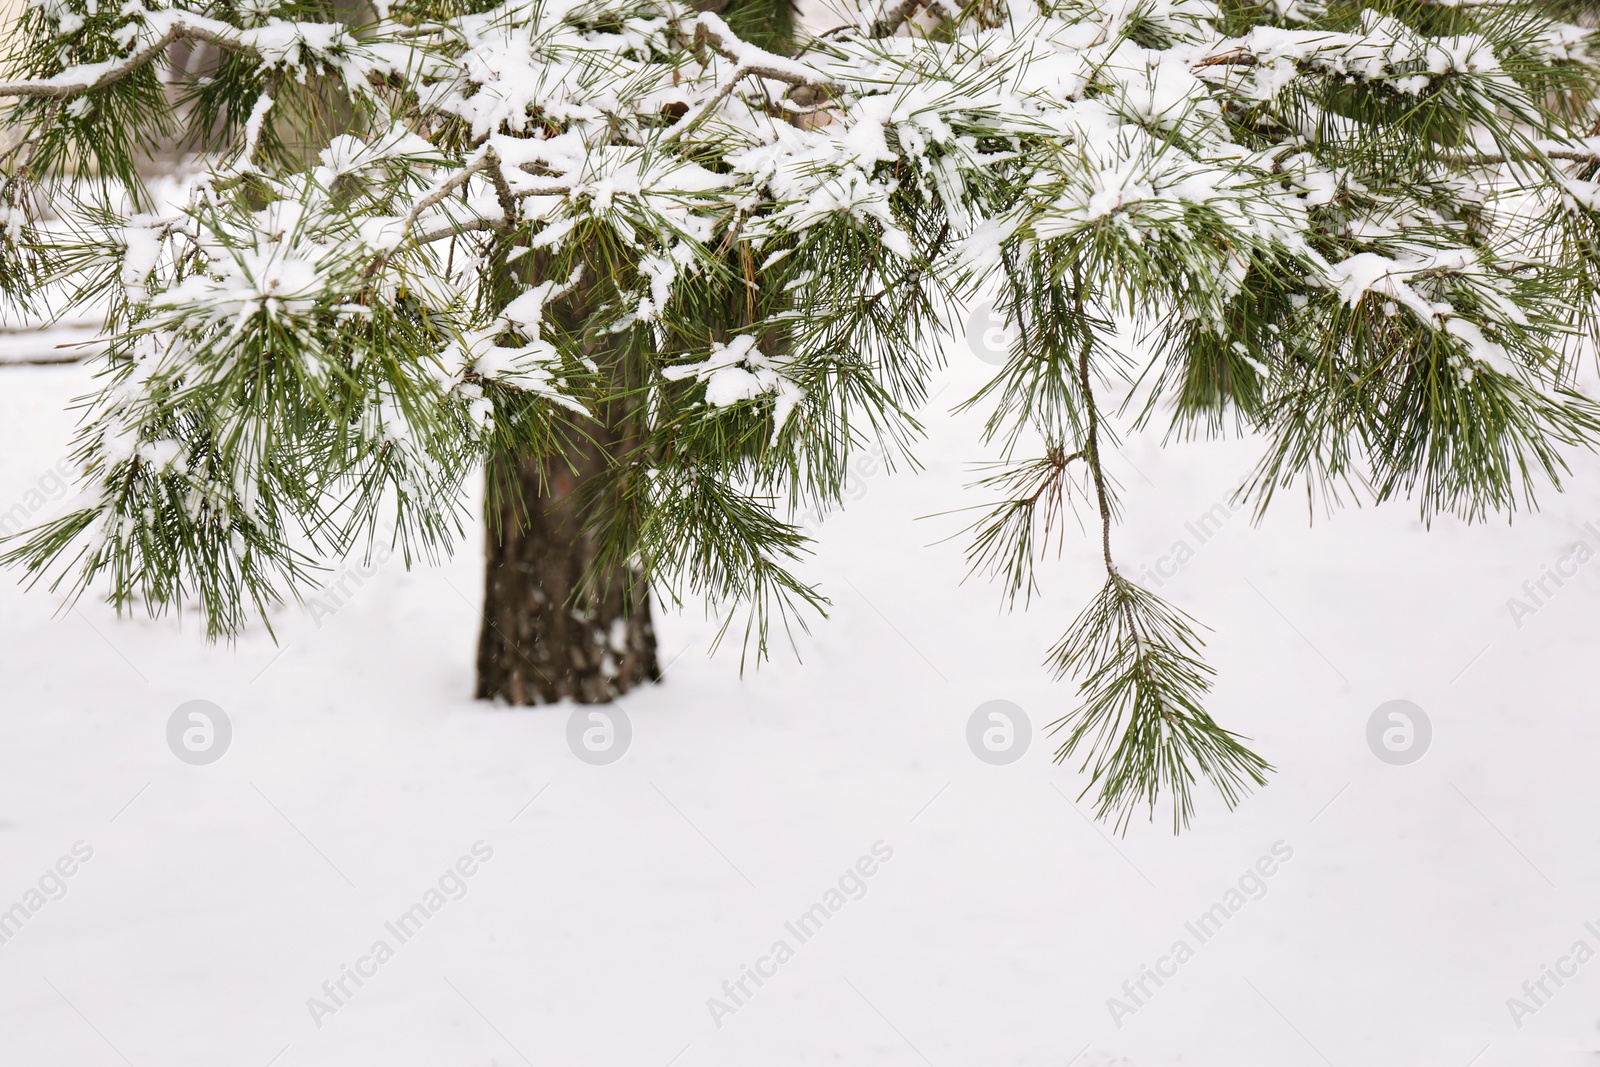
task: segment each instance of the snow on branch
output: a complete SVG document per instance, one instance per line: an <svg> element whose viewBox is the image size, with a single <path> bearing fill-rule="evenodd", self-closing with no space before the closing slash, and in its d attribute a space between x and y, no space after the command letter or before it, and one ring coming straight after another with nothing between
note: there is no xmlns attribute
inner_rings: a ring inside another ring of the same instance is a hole
<svg viewBox="0 0 1600 1067"><path fill-rule="evenodd" d="M670 143L683 139L698 129L746 77L755 76L786 83L795 87L809 87L827 90L832 86L825 76L808 65L775 54L740 40L717 14L702 11L693 22L693 39L696 45L709 44L715 51L737 64L734 69L719 85L716 92L674 126L665 140Z"/></svg>
<svg viewBox="0 0 1600 1067"><path fill-rule="evenodd" d="M496 451L558 458L575 419L616 419L605 465L629 512L617 555L719 597L822 602L787 566L806 540L766 499L828 509L842 500L853 449L864 436L909 449L955 304L990 301L1006 325L989 382L968 399L997 443L1043 440L1045 487L1083 470L1107 576L1102 591L1051 655L1079 687L1058 757L1082 760L1102 814L1117 819L1167 796L1184 822L1202 777L1234 804L1269 768L1201 707L1210 685L1196 626L1115 564L1119 488L1109 471L1123 416L1095 393L1143 358L1149 411L1186 437L1238 424L1263 444L1262 466L1247 487L1259 507L1287 486L1342 481L1474 516L1515 507L1562 473L1564 448L1600 443L1600 409L1576 391L1569 344L1600 330L1600 160L1594 141L1600 78L1588 35L1519 0L1457 5L1444 34L1432 12L1330 12L1311 0L1221 11L1208 0L1050 0L1001 8L933 0L860 0L845 31L790 43L742 40L719 15L667 0L509 1L480 11L424 0L361 28L285 21L289 4L262 0L236 25L179 11L30 16L32 70L70 61L86 18L123 56L0 85L0 97L31 100L0 197L0 287L21 295L44 280L109 294L109 375L82 432L87 503L57 526L31 534L9 557L37 572L77 557L82 581L107 577L115 598L167 604L198 588L219 633L240 625L242 596L267 605L295 590L300 548L342 552L381 506L428 552L451 537L463 476ZM66 102L129 78L177 41L209 42L231 53L230 74L182 86L231 138L180 202L130 213L120 188L80 188L62 161L102 153L101 173L138 177L131 148L172 117L168 102L115 97L120 138L104 138ZM317 94L294 84L315 69L342 77L352 111L304 153L253 150ZM1042 563L1032 491L981 525L978 550L1016 584ZM939 33L898 35L919 6L940 18Z"/></svg>
<svg viewBox="0 0 1600 1067"><path fill-rule="evenodd" d="M735 62L739 69L758 76L799 86L827 87L830 83L828 78L809 64L781 56L748 43L737 37L720 16L709 12L700 12L692 23L694 43L708 42L721 54Z"/></svg>
<svg viewBox="0 0 1600 1067"><path fill-rule="evenodd" d="M66 99L101 89L125 79L161 56L170 45L180 42L209 43L231 52L251 56L268 66L294 63L300 51L328 56L354 42L344 27L333 23L291 22L274 19L260 27L242 29L222 21L186 12L156 11L143 13L139 35L148 38L137 49L119 59L73 65L49 77L0 83L0 97Z"/></svg>
<svg viewBox="0 0 1600 1067"><path fill-rule="evenodd" d="M50 77L0 83L0 97L69 98L113 84L134 73L159 56L172 44L181 41L205 42L231 50L249 50L239 30L227 23L186 13L155 12L147 15L147 26L158 31L155 37L122 59L72 66Z"/></svg>

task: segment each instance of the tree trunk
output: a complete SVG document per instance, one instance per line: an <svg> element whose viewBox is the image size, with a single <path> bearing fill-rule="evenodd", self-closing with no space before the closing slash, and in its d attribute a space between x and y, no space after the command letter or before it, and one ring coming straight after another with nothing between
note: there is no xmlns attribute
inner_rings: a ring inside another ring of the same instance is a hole
<svg viewBox="0 0 1600 1067"><path fill-rule="evenodd" d="M491 457L488 471L485 602L477 658L477 697L519 705L551 703L567 697L577 703L604 703L660 676L648 585L642 574L616 566L590 589L579 584L596 553L595 540L585 528L582 484L602 473L618 434L596 422L583 427L591 441L578 433L569 455L544 459L498 455ZM495 478L504 491L493 491Z"/></svg>
<svg viewBox="0 0 1600 1067"><path fill-rule="evenodd" d="M616 340L590 336L583 348L612 378L612 399L598 421L587 420L570 435L563 456L546 458L494 455L488 463L485 601L477 658L477 697L523 706L570 699L577 703L604 703L660 676L648 581L624 564L583 581L599 551L584 509L609 505L584 489L633 444L639 413L627 398L640 387L639 369L623 350L602 351ZM702 10L719 11L744 41L782 52L789 50L794 10L790 0L690 0ZM582 335L590 303L580 291L552 309L569 332ZM547 255L536 250L507 271L503 280L522 277L521 292L546 274ZM598 284L608 271L598 268L592 276Z"/></svg>

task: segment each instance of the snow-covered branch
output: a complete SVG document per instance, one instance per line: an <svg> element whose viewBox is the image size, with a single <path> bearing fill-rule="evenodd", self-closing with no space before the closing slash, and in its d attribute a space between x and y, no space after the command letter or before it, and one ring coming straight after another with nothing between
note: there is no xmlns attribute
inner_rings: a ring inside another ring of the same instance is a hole
<svg viewBox="0 0 1600 1067"><path fill-rule="evenodd" d="M0 283L23 292L47 265L92 291L112 280L111 377L84 429L88 503L11 555L36 571L80 551L85 579L110 573L116 595L168 602L199 586L221 630L240 617L225 591L244 572L264 601L295 589L298 544L341 551L380 507L427 550L448 539L461 476L487 454L558 458L571 440L593 439L628 512L614 552L709 599L820 603L792 570L805 537L750 494L830 508L841 499L859 427L909 443L952 301L993 301L1008 326L991 381L969 400L997 442L1044 438L1046 486L1079 460L1089 468L1108 583L1051 656L1081 686L1060 756L1087 756L1101 812L1118 818L1165 793L1186 819L1192 782L1208 777L1231 804L1267 767L1200 707L1208 682L1195 627L1116 567L1117 486L1101 470L1118 430L1093 387L1129 359L1123 323L1137 328L1150 416L1167 410L1184 436L1239 423L1263 441L1263 463L1246 488L1259 507L1295 481L1339 480L1475 517L1512 508L1562 472L1566 449L1600 442L1600 408L1574 391L1569 343L1582 329L1600 333L1600 184L1573 176L1600 164L1590 136L1600 75L1587 33L1513 0L1514 20L1460 5L1447 34L1414 10L1352 17L1293 0L1254 28L1205 1L1058 0L1002 6L863 0L845 31L804 42L741 39L721 16L669 0L502 5L471 14L427 0L361 30L282 20L270 0L246 28L182 13L97 14L83 13L36 15L30 70L79 54L82 19L127 55L0 87L0 96L53 101L22 112L46 161L95 157L96 173L138 175L125 138L88 137L67 100L126 79L175 41L207 41L230 51L237 70L183 88L234 142L216 155L188 203L134 216L109 192L57 197L68 225L45 227L32 212L34 185L59 179L15 165L0 208ZM979 555L1022 589L1042 562L1032 506L998 508L975 535ZM350 90L350 124L306 153L250 150L284 142L282 123L316 100L299 76L327 73ZM920 6L941 18L939 34L896 36ZM617 419L601 436L567 432L576 418Z"/></svg>
<svg viewBox="0 0 1600 1067"><path fill-rule="evenodd" d="M721 80L715 92L680 120L666 136L666 144L680 141L696 131L735 90L744 79L753 76L786 83L794 87L806 87L827 91L832 85L825 76L810 66L772 53L740 40L717 14L702 11L694 21L693 40L696 46L709 45L718 53L736 64L732 72Z"/></svg>
<svg viewBox="0 0 1600 1067"><path fill-rule="evenodd" d="M265 36L262 30L243 30L222 21L182 12L149 12L144 15L146 31L156 31L136 49L120 59L72 66L50 77L6 82L0 82L0 97L26 97L52 99L66 99L106 87L131 75L162 55L170 45L180 42L208 43L231 51L255 55L261 54L260 40ZM312 24L324 31L337 28L321 24ZM287 31L291 24L278 24Z"/></svg>

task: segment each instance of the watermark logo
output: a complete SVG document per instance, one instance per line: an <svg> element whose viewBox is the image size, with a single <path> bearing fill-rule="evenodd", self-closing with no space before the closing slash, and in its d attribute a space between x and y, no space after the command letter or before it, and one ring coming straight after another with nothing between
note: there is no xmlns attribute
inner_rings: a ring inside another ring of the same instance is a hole
<svg viewBox="0 0 1600 1067"><path fill-rule="evenodd" d="M1032 732L1030 719L1020 706L1005 700L991 700L979 706L968 719L966 730L968 746L976 757L986 763L998 766L1014 763L1024 755L1030 745Z"/></svg>
<svg viewBox="0 0 1600 1067"><path fill-rule="evenodd" d="M866 496L870 482L879 474L888 470L890 466L882 441L874 440L862 448L853 448L846 462L844 482L837 501L830 503L812 502L794 514L790 521L807 532L816 531L832 513Z"/></svg>
<svg viewBox="0 0 1600 1067"><path fill-rule="evenodd" d="M35 885L28 888L15 903L0 911L0 945L4 945L17 935L33 916L48 904L66 897L69 888L68 880L95 855L93 847L80 839L72 845L69 853L63 855L37 879Z"/></svg>
<svg viewBox="0 0 1600 1067"><path fill-rule="evenodd" d="M306 1006L315 1027L321 1030L326 1019L338 1013L368 981L376 977L381 966L393 959L399 947L409 942L449 903L463 899L469 891L469 882L494 856L494 847L480 839L439 876L410 907L395 919L384 923L385 935L374 940L366 953L356 958L354 965L342 964L336 976L324 982L319 994L307 997Z"/></svg>
<svg viewBox="0 0 1600 1067"><path fill-rule="evenodd" d="M1551 564L1544 564L1538 577L1525 581L1521 590L1523 597L1514 596L1507 599L1506 606L1512 621L1517 629L1522 629L1525 619L1538 613L1567 582L1577 577L1581 568L1596 557L1596 552L1588 540L1580 540L1573 543ZM1600 543L1600 529L1591 521L1582 528Z"/></svg>
<svg viewBox="0 0 1600 1067"><path fill-rule="evenodd" d="M1218 534L1224 525L1242 509L1225 500L1218 501L1191 522L1184 524L1184 535L1174 542L1167 553L1150 564L1140 565L1138 579L1139 583L1158 590L1168 581L1172 580L1197 554L1200 549Z"/></svg>
<svg viewBox="0 0 1600 1067"><path fill-rule="evenodd" d="M587 764L598 766L608 765L621 759L631 745L632 733L631 721L623 710L614 706L598 707L576 707L569 717L566 732L568 746L575 756Z"/></svg>
<svg viewBox="0 0 1600 1067"><path fill-rule="evenodd" d="M1369 747L1375 756L1385 763L1398 766L1408 765L1422 758L1430 746L1432 737L1431 721L1424 710L1409 700L1397 699L1386 702L1373 711L1367 722L1366 735Z"/></svg>
<svg viewBox="0 0 1600 1067"><path fill-rule="evenodd" d="M815 937L826 923L849 903L863 898L868 892L868 881L894 856L894 848L880 839L839 876L820 898L794 920L784 923L785 936L775 939L766 954L756 959L753 967L741 964L736 978L727 980L722 984L721 995L707 998L707 1007L716 1029L721 1029L727 1019L742 1009L767 981L776 977L781 966L794 958L797 948Z"/></svg>
<svg viewBox="0 0 1600 1067"><path fill-rule="evenodd" d="M982 361L993 366L1002 366L1007 363L1020 332L1007 319L1004 314L991 303L985 302L974 309L967 319L965 333L967 342L972 352Z"/></svg>
<svg viewBox="0 0 1600 1067"><path fill-rule="evenodd" d="M231 746L232 734L231 721L221 707L207 700L190 700L175 709L167 721L166 736L169 748L177 758L190 765L201 766L217 762Z"/></svg>
<svg viewBox="0 0 1600 1067"><path fill-rule="evenodd" d="M370 555L361 561L347 561L331 579L316 593L307 598L306 605L318 629L322 628L327 620L335 615L352 600L357 592L392 558L393 552L387 543L380 542L374 546Z"/></svg>
<svg viewBox="0 0 1600 1067"><path fill-rule="evenodd" d="M1294 856L1294 848L1280 839L1235 881L1212 906L1194 920L1185 923L1186 936L1176 939L1166 954L1157 958L1153 965L1141 964L1138 975L1124 982L1121 990L1122 996L1108 997L1107 1008L1117 1028L1122 1028L1125 1019L1134 1015L1149 1003L1166 981L1176 977L1180 968L1194 958L1199 947L1214 939L1224 926L1250 903L1262 899L1269 890L1268 881Z"/></svg>
<svg viewBox="0 0 1600 1067"><path fill-rule="evenodd" d="M42 473L20 499L0 512L0 538L13 536L29 528L49 504L61 501L68 495L74 473L74 467L69 457L63 457L51 468Z"/></svg>
<svg viewBox="0 0 1600 1067"><path fill-rule="evenodd" d="M1507 998L1506 1005L1515 1028L1520 1030L1527 1019L1535 1015L1547 1005L1567 982L1576 978L1581 968L1597 955L1588 938L1578 938L1565 955L1557 958L1553 964L1541 964L1538 975L1522 984L1520 995ZM1600 941L1600 927L1593 921L1585 923L1585 932Z"/></svg>

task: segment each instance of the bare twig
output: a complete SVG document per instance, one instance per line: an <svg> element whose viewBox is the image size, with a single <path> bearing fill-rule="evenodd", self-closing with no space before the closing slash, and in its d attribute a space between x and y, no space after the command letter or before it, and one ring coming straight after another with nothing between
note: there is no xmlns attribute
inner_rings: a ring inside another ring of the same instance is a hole
<svg viewBox="0 0 1600 1067"><path fill-rule="evenodd" d="M736 37L718 17L702 13L696 22L694 39L696 43L708 43L720 54L738 64L739 68L751 74L792 85L831 88L832 84L823 79L800 73L796 69L801 64L781 65L782 57L772 55ZM764 62L764 58L775 62Z"/></svg>
<svg viewBox="0 0 1600 1067"><path fill-rule="evenodd" d="M496 164L499 158L492 155L492 149L487 149L416 202L403 220L403 229L408 232L423 213L445 199L468 182L473 175L492 166L491 157Z"/></svg>
<svg viewBox="0 0 1600 1067"><path fill-rule="evenodd" d="M663 143L672 143L682 138L705 122L744 79L752 75L799 87L807 87L828 91L835 87L825 80L800 71L798 65L784 66L780 58L738 39L721 19L703 12L695 21L694 43L710 45L717 53L737 64L734 71L713 95L671 129Z"/></svg>
<svg viewBox="0 0 1600 1067"><path fill-rule="evenodd" d="M896 4L884 11L874 23L872 29L873 37L892 37L921 4L921 0L900 0Z"/></svg>
<svg viewBox="0 0 1600 1067"><path fill-rule="evenodd" d="M1079 354L1078 369L1080 386L1082 390L1087 422L1085 442L1080 454L1084 456L1092 474L1101 526L1101 537L1104 566L1109 576L1116 579L1117 572L1112 555L1110 539L1112 516L1099 447L1099 418L1090 375L1089 361L1091 345L1086 337Z"/></svg>
<svg viewBox="0 0 1600 1067"><path fill-rule="evenodd" d="M1600 153L1590 151L1557 149L1540 153L1547 159L1592 164L1600 163ZM1448 157L1449 161L1464 166L1489 166L1505 164L1512 161L1502 154L1493 153L1474 155L1460 155ZM1517 162L1533 162L1531 159Z"/></svg>
<svg viewBox="0 0 1600 1067"><path fill-rule="evenodd" d="M517 199L521 199L534 196L562 196L570 194L574 187L573 183L564 179L544 185L530 186L524 185L514 191L513 196ZM531 163L523 163L519 169L539 177L548 177L537 173L538 165Z"/></svg>
<svg viewBox="0 0 1600 1067"><path fill-rule="evenodd" d="M1207 56L1195 62L1192 66L1197 67L1205 67L1231 65L1246 66L1253 66L1257 64L1257 57L1241 48L1237 48L1229 52Z"/></svg>
<svg viewBox="0 0 1600 1067"><path fill-rule="evenodd" d="M493 230L501 228L501 224L495 220L479 218L456 223L420 234L415 239L416 244L426 244L455 237L468 232Z"/></svg>
<svg viewBox="0 0 1600 1067"><path fill-rule="evenodd" d="M483 156L486 161L486 168L495 187L497 198L504 217L504 227L509 230L514 226L518 216L518 203L501 168L499 156L492 147L485 146Z"/></svg>

